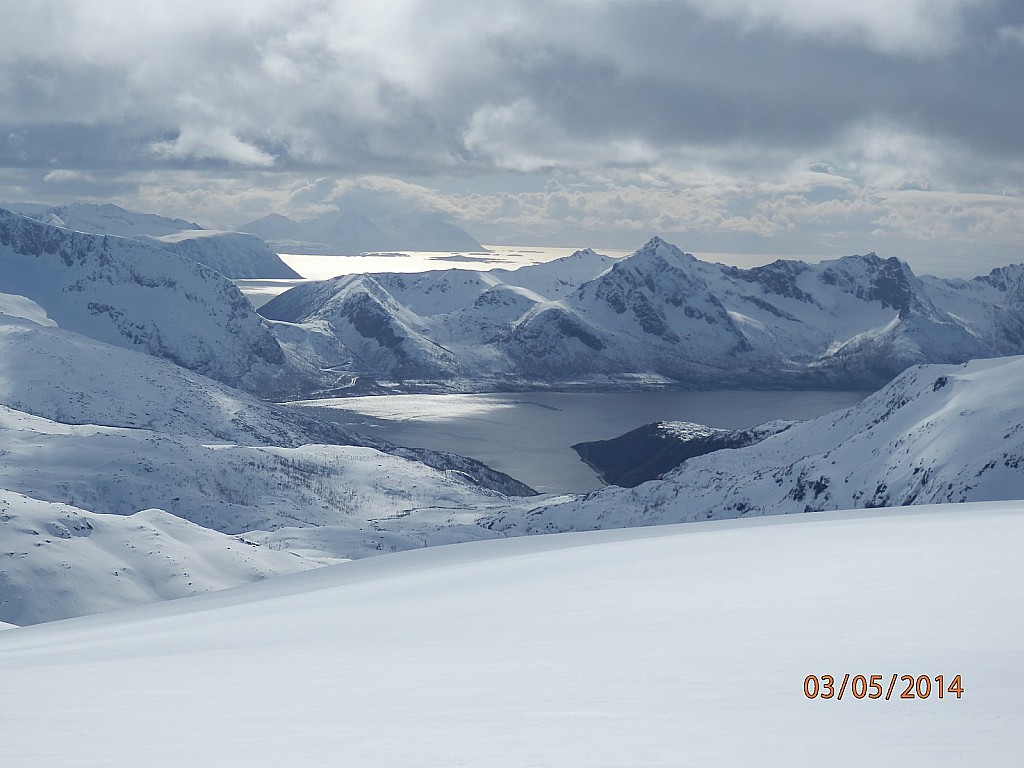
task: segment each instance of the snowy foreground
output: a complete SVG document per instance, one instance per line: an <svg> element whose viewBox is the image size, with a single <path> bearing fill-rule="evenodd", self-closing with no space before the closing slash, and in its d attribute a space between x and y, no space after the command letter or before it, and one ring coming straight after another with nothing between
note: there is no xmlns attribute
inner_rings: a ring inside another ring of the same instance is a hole
<svg viewBox="0 0 1024 768"><path fill-rule="evenodd" d="M488 541L410 551L310 571L223 592L0 633L0 675L5 703L0 735L5 768L61 766L576 766L1019 766L1024 747L1021 727L1024 619L1021 604L1024 502L997 502L891 510L862 510ZM915 700L883 699L808 700L802 690L806 675L962 675L964 696Z"/></svg>

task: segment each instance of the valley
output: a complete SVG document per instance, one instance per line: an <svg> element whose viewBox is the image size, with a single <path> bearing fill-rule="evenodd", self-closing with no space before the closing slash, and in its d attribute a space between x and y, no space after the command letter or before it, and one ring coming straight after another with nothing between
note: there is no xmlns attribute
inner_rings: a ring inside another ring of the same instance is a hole
<svg viewBox="0 0 1024 768"><path fill-rule="evenodd" d="M773 420L806 420L859 402L867 393L825 390L796 392L747 390L736 391L541 392L440 395L385 395L304 401L290 405L356 432L369 434L397 444L442 450L474 457L544 493L584 493L602 487L595 471L582 462L571 446L578 442L611 438L645 423L668 420L701 421L715 427L742 429Z"/></svg>
<svg viewBox="0 0 1024 768"><path fill-rule="evenodd" d="M278 573L427 546L523 535L916 503L955 503L1024 497L1012 465L1024 451L1016 442L1024 411L1007 383L1019 379L1020 357L967 361L973 352L1014 351L1024 325L1015 266L967 282L916 277L897 260L855 256L816 265L779 261L749 270L702 262L657 238L629 256L580 251L537 260L525 266L345 275L319 281L294 278L237 278L251 290L286 288L258 309L228 277L207 265L250 242L186 227L123 210L78 208L47 209L48 222L0 210L0 360L0 487L7 493L0 545L9 561L0 565L0 621L32 623L244 583ZM754 430L744 444L668 465L634 488L605 487L571 446L611 438L651 423ZM191 567L166 520L181 520L181 536L204 544L206 567ZM130 235L75 232L57 222L59 214ZM153 558L122 557L111 535ZM870 395L884 372L920 360ZM981 437L998 423L1007 436L998 444ZM784 432L758 424L793 421ZM104 524L110 515L139 525ZM77 598L51 601L52 590Z"/></svg>
<svg viewBox="0 0 1024 768"><path fill-rule="evenodd" d="M1007 0L878 1L691 0L87 2L10 1L0 20L0 768L1021 768L1024 764L1024 102L1024 3Z"/></svg>

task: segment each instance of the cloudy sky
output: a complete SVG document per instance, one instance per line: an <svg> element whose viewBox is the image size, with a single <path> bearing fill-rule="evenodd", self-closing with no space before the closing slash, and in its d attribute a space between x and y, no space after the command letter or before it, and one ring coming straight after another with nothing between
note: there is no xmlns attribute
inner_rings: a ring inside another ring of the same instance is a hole
<svg viewBox="0 0 1024 768"><path fill-rule="evenodd" d="M106 201L226 228L274 211L302 218L330 209L418 208L442 212L484 242L634 248L657 232L687 250L820 256L873 252L905 258L919 271L965 276L1024 256L1024 3L1015 0L449 0L0 0L0 200L45 202Z"/></svg>

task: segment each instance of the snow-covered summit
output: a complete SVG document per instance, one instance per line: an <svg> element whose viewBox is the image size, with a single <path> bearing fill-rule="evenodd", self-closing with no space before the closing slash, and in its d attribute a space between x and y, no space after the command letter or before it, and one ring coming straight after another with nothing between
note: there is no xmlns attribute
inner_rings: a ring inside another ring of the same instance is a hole
<svg viewBox="0 0 1024 768"><path fill-rule="evenodd" d="M701 261L657 237L629 257L613 260L585 250L559 261L508 271L470 272L455 269L421 274L373 274L380 314L374 329L408 325L417 341L397 356L391 334L378 337L332 300L332 292L349 291L350 281L327 281L318 287L302 286L269 302L260 310L266 317L300 324L319 321L329 312L340 339L358 339L354 364L362 376L443 380L511 378L545 385L641 375L672 379L693 386L877 387L915 363L950 362L1024 352L1024 305L1013 267L970 281L917 277L905 262L871 253L812 264L782 260L749 270ZM449 355L427 355L420 369L412 346L427 350L435 343Z"/></svg>

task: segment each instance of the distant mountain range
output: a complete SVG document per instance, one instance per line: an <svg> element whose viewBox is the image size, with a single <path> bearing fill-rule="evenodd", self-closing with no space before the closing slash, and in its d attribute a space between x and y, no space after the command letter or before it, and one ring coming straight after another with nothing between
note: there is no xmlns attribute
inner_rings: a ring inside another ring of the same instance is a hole
<svg viewBox="0 0 1024 768"><path fill-rule="evenodd" d="M1 207L46 223L82 232L130 238L142 235L157 237L176 234L183 231L199 231L203 228L195 223L177 218L171 218L154 214L131 211L110 203L101 204L79 203L53 206L35 203L2 203Z"/></svg>
<svg viewBox="0 0 1024 768"><path fill-rule="evenodd" d="M499 536L852 508L1024 498L1024 404L1020 393L1024 356L958 362L1022 349L1023 268L1007 267L970 281L916 277L904 263L867 254L813 265L782 261L749 271L702 262L657 239L622 261L584 250L564 260L513 271L360 275L301 285L268 304L270 320L260 316L223 274L148 241L79 232L0 209L0 589L0 621L28 623L200 592L350 557ZM874 381L918 360L945 359L946 365L914 365L856 407L796 425L771 424L736 435L679 423L632 435L610 447L615 471L663 474L661 479L581 496L533 497L529 488L473 459L384 443L260 398L327 389L355 376L433 378L454 387L498 385L562 386L620 381L807 386ZM658 455L653 439L690 451L687 456ZM661 461L683 462L666 472Z"/></svg>
<svg viewBox="0 0 1024 768"><path fill-rule="evenodd" d="M436 214L424 213L394 213L374 218L338 210L310 220L296 221L279 214L272 214L240 226L240 230L257 235L280 252L318 254L356 254L372 252L414 250L419 251L484 251L483 247L465 231Z"/></svg>
<svg viewBox="0 0 1024 768"><path fill-rule="evenodd" d="M1010 266L968 281L916 276L906 263L869 254L812 264L783 260L749 270L701 261L656 237L632 255L617 261L588 250L555 262L509 271L476 272L456 269L413 275L389 273L346 276L293 288L259 309L266 318L328 329L352 354L352 373L371 379L443 381L487 380L494 388L588 382L593 386L642 377L697 387L878 387L914 363L948 362L1024 352L1024 266Z"/></svg>

